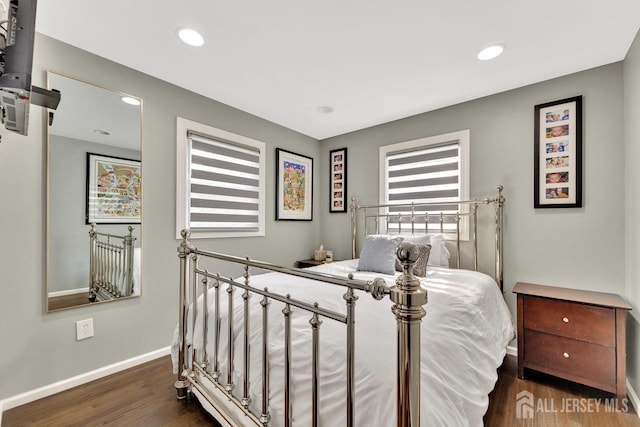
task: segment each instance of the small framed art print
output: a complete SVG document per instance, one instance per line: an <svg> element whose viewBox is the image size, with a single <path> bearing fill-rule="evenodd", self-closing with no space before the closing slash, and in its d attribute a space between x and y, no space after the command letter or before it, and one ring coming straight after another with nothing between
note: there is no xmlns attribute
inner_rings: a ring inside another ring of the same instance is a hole
<svg viewBox="0 0 640 427"><path fill-rule="evenodd" d="M578 96L535 106L534 125L534 208L565 208L582 207L582 97Z"/></svg>
<svg viewBox="0 0 640 427"><path fill-rule="evenodd" d="M329 210L330 213L341 212L347 212L347 147L330 151L330 188L329 195L330 199Z"/></svg>

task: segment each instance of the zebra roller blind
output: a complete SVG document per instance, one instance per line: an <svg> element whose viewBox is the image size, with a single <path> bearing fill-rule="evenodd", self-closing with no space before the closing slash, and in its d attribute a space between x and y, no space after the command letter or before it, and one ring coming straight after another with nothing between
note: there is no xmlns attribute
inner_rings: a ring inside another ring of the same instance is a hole
<svg viewBox="0 0 640 427"><path fill-rule="evenodd" d="M259 231L260 206L260 149L218 140L188 131L189 150L190 154L189 223L191 230L238 231Z"/></svg>
<svg viewBox="0 0 640 427"><path fill-rule="evenodd" d="M381 174L384 180L381 204L406 204L437 203L439 204L428 208L430 228L436 229L440 227L438 215L442 213L455 213L460 208L456 203L446 204L468 198L468 153L469 131L462 131L454 133L381 147ZM401 220L403 232L410 229L411 206L392 206L388 208L389 226L396 230ZM453 232L455 228L455 217L445 217L444 232ZM423 223L427 222L423 215L415 220Z"/></svg>
<svg viewBox="0 0 640 427"><path fill-rule="evenodd" d="M190 229L192 239L265 236L265 198L266 144L260 141L183 118L177 116L176 137L176 238L181 239L182 230Z"/></svg>

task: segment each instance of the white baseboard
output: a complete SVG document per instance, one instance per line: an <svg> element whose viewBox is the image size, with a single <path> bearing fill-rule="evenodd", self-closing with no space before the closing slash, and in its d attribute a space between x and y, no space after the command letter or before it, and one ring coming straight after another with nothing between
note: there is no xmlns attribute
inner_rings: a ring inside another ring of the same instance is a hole
<svg viewBox="0 0 640 427"><path fill-rule="evenodd" d="M2 411L11 409L34 401L72 388L98 379L130 368L156 359L170 354L171 347L170 346L119 362L67 379L10 397L0 401L0 426L1 424Z"/></svg>
<svg viewBox="0 0 640 427"><path fill-rule="evenodd" d="M506 354L517 357L517 347L513 346L507 346Z"/></svg>
<svg viewBox="0 0 640 427"><path fill-rule="evenodd" d="M631 385L628 379L626 381L627 394L631 401L636 411L636 413L640 418L640 400L636 392L632 386Z"/></svg>

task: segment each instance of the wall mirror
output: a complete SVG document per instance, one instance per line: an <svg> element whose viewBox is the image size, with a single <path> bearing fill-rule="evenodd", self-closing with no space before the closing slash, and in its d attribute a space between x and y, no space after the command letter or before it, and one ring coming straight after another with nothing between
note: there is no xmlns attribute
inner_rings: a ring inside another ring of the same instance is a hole
<svg viewBox="0 0 640 427"><path fill-rule="evenodd" d="M58 109L49 113L47 148L47 259L46 302L47 312L140 296L141 292L141 231L142 183L141 132L142 99L109 90L53 72L47 72L48 88L61 91L61 99Z"/></svg>

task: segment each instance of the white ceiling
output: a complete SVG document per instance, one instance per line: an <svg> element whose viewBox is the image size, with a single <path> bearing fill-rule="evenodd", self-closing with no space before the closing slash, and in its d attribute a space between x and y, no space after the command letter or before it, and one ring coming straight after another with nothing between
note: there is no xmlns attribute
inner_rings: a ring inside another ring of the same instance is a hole
<svg viewBox="0 0 640 427"><path fill-rule="evenodd" d="M314 0L237 1L221 0L121 0L99 1L73 0L39 1L36 31L318 139L329 137L624 59L640 25L640 0L496 0L474 1L452 0ZM197 48L184 45L176 37L177 28L192 27L205 37L205 46ZM491 43L506 43L506 52L494 61L478 62L476 52ZM318 106L333 106L333 114L319 114Z"/></svg>
<svg viewBox="0 0 640 427"><path fill-rule="evenodd" d="M48 87L61 91L61 98L59 106L53 113L53 120L49 130L50 135L58 135L79 140L140 151L141 125L141 107L127 104L120 99L124 94L102 88L58 74L48 72ZM97 132L96 130L107 132L108 136Z"/></svg>

